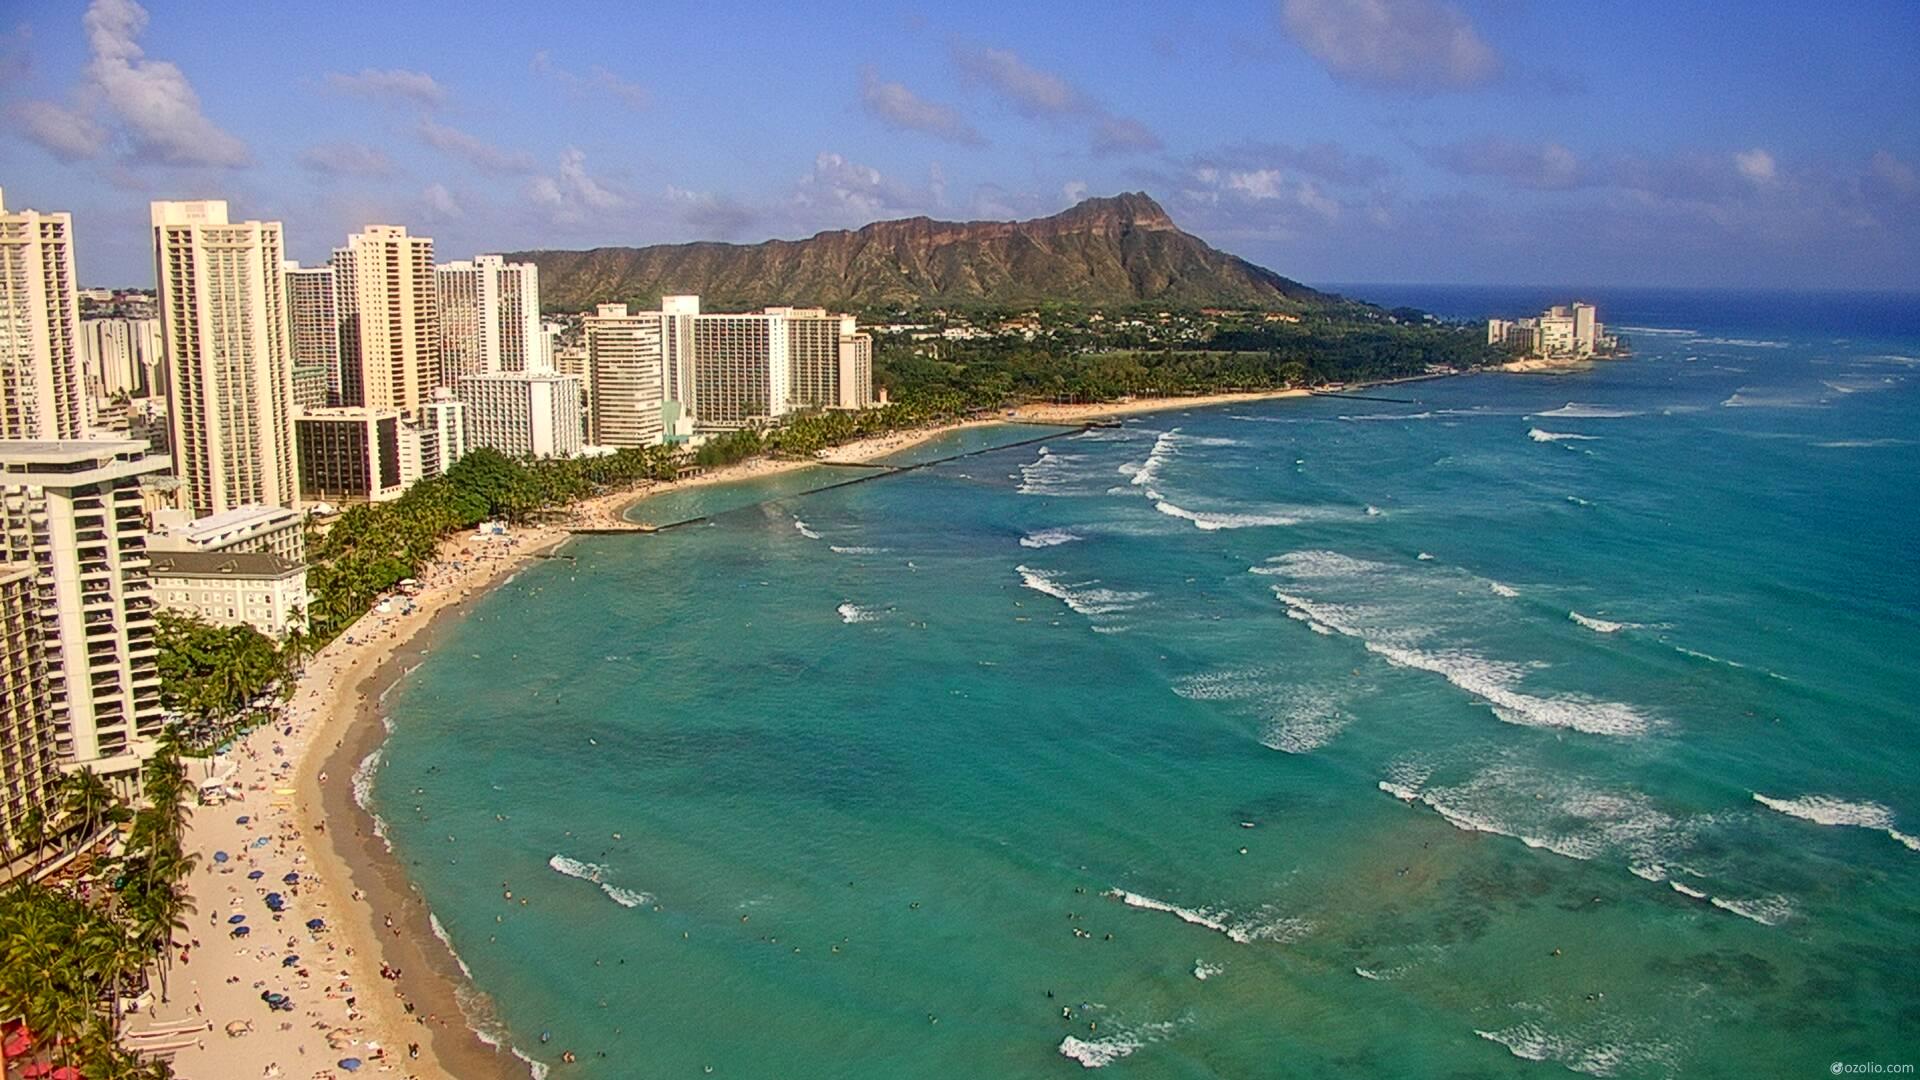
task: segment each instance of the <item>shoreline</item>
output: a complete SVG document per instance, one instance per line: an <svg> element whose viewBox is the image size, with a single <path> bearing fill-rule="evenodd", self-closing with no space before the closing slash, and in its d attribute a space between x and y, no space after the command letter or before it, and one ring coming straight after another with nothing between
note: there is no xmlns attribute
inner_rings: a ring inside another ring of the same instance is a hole
<svg viewBox="0 0 1920 1080"><path fill-rule="evenodd" d="M578 528L631 524L623 516L638 502L669 491L746 480L824 463L865 464L958 430L1013 422L1069 426L1119 416L1310 396L1311 390L1295 389L1069 405L1029 404L981 417L890 433L832 448L811 459L749 459L679 481L655 482L595 497L492 542L465 533L446 540L410 610L369 611L312 659L296 684L281 729L257 728L228 751L231 763L246 755L255 772L281 755L281 741L298 741L283 761L293 775L252 776L244 763L234 777L238 785L287 797L273 802L294 815L280 835L293 845L293 861L311 866L302 884L323 894L316 907L331 914L328 966L340 966L339 993L325 995L341 1020L315 1019L308 1027L356 1032L354 1057L384 1050L385 1059L369 1058L363 1071L417 1077L519 1079L545 1070L519 1055L503 1031L496 1047L480 1031L500 1029L486 991L474 982L450 944L438 935L428 905L353 793L357 771L387 740L380 702L477 602L537 558L554 554ZM221 1036L218 1023L240 1018L261 1029L276 1015L233 1005L253 998L251 977L283 982L277 969L245 964L246 948L224 962L217 945L193 976L236 978L221 1001L230 1015L210 1017L198 1047L182 1048L177 1067L182 1078L269 1075L322 1066L317 1075L334 1075L330 1059L347 1053L334 1047L310 1058L295 1025L234 1038ZM199 983L188 1010L187 968L181 965L171 1002L152 1016L161 1024L201 1020ZM190 851L219 842L222 818L241 806L204 807L186 836ZM207 859L189 886L204 915L220 900L215 865ZM420 1043L418 1059L406 1057L407 1043ZM392 981L381 976L382 966L400 969Z"/></svg>

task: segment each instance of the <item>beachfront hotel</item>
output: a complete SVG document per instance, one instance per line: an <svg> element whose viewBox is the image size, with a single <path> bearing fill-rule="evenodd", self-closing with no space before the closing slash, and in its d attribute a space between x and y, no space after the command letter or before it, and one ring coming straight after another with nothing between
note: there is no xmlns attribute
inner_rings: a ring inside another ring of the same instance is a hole
<svg viewBox="0 0 1920 1080"><path fill-rule="evenodd" d="M538 370L469 375L459 380L455 391L466 410L466 431L470 446L490 448L513 457L573 457L580 453L583 445L579 380L572 376Z"/></svg>
<svg viewBox="0 0 1920 1080"><path fill-rule="evenodd" d="M657 312L630 312L626 304L603 304L585 319L586 357L591 388L587 438L592 445L606 447L643 447L661 444L667 430L662 418L666 404L662 341L662 315Z"/></svg>
<svg viewBox="0 0 1920 1080"><path fill-rule="evenodd" d="M404 225L368 225L331 254L340 320L341 386L340 405L414 412L441 383L440 338L431 238L410 235Z"/></svg>
<svg viewBox="0 0 1920 1080"><path fill-rule="evenodd" d="M306 567L301 563L266 551L157 551L152 555L151 575L158 606L217 625L249 625L276 641L304 625L308 600Z"/></svg>
<svg viewBox="0 0 1920 1080"><path fill-rule="evenodd" d="M84 437L88 416L83 384L77 285L70 214L28 210L8 212L0 191L0 439L74 439Z"/></svg>
<svg viewBox="0 0 1920 1080"><path fill-rule="evenodd" d="M529 263L507 263L498 255L482 255L470 260L438 265L434 271L436 300L438 307L443 378L449 386L464 377L549 368L546 337L539 318L538 267Z"/></svg>
<svg viewBox="0 0 1920 1080"><path fill-rule="evenodd" d="M132 773L150 752L163 724L141 481L166 469L166 459L149 455L144 442L99 440L0 442L0 562L30 566L34 573L34 601L47 643L45 668L56 753L63 766L84 765L102 774Z"/></svg>
<svg viewBox="0 0 1920 1080"><path fill-rule="evenodd" d="M0 836L21 837L30 814L37 810L42 821L52 816L49 806L59 777L53 715L46 683L46 641L41 630L35 567L29 562L0 562ZM0 880L6 879L5 856L0 855Z"/></svg>
<svg viewBox="0 0 1920 1080"><path fill-rule="evenodd" d="M295 510L274 506L251 505L240 507L204 518L192 519L185 511L162 509L151 514L153 529L147 540L151 552L189 551L206 552L263 552L277 555L297 562L305 559L305 543L302 515Z"/></svg>
<svg viewBox="0 0 1920 1080"><path fill-rule="evenodd" d="M281 224L277 222L229 222L226 202L154 202L151 207L156 272L167 381L173 472L182 481L185 504L199 517L247 504L294 505L295 469L292 425L293 387Z"/></svg>
<svg viewBox="0 0 1920 1080"><path fill-rule="evenodd" d="M1576 301L1570 305L1555 305L1536 317L1513 320L1489 319L1487 342L1491 345L1505 345L1526 355L1550 358L1584 358L1611 351L1615 340L1604 333L1604 327L1597 321L1595 305Z"/></svg>
<svg viewBox="0 0 1920 1080"><path fill-rule="evenodd" d="M337 402L341 391L340 347L340 320L335 271L331 265L306 267L290 261L285 264L284 271L290 313L291 345L295 406L300 408L323 407Z"/></svg>
<svg viewBox="0 0 1920 1080"><path fill-rule="evenodd" d="M295 421L299 468L299 495L304 504L378 503L400 497L407 483L402 466L401 430L403 419L399 410L358 407L303 410Z"/></svg>

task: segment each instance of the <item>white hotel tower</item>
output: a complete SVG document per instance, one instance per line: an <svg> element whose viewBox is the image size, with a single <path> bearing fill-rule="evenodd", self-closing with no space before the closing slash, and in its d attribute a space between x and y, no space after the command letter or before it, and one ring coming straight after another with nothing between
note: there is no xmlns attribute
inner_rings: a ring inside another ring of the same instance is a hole
<svg viewBox="0 0 1920 1080"><path fill-rule="evenodd" d="M71 220L70 214L4 210L4 193L0 193L0 439L77 439L83 436L87 418Z"/></svg>
<svg viewBox="0 0 1920 1080"><path fill-rule="evenodd" d="M167 369L174 472L183 484L187 507L199 518L249 504L292 506L297 493L292 420L293 384L282 228L279 222L229 223L225 201L155 202L151 206L161 329Z"/></svg>

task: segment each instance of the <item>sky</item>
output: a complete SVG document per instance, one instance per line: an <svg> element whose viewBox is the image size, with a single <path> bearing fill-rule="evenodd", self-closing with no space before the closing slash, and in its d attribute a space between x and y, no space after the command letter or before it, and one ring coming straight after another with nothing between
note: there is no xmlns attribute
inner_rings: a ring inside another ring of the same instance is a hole
<svg viewBox="0 0 1920 1080"><path fill-rule="evenodd" d="M246 3L9 0L0 6L0 181L8 206L73 213L80 275L88 285L150 285L149 200L224 197L234 218L284 221L291 256L317 262L365 223L399 223L432 238L442 261L500 250L800 237L886 218L1007 219L1053 214L1085 196L1144 190L1207 242L1303 281L1920 289L1920 5L1904 0L1830 4L1503 0L1227 0L1205 5L945 2L940 4L522 3Z"/></svg>

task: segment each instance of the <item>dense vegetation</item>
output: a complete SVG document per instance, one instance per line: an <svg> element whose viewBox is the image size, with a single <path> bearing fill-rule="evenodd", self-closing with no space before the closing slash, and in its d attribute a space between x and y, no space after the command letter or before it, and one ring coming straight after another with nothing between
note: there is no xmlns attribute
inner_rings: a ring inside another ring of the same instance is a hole
<svg viewBox="0 0 1920 1080"><path fill-rule="evenodd" d="M104 826L129 824L121 854L92 862L92 888L83 894L29 883L28 873L0 892L0 1017L22 1019L37 1038L36 1049L52 1046L54 1064L72 1066L92 1080L163 1080L173 1074L164 1062L143 1060L115 1043L123 1020L122 1003L147 989L149 968L159 976L159 992L164 998L173 934L187 929L186 916L195 909L183 885L197 858L182 849L188 786L178 755L169 741L143 768L143 808L132 810L92 771L80 770L63 779L59 822L71 850L93 842ZM44 834L17 837L23 850L37 851L47 838ZM44 827L36 819L25 832L34 833Z"/></svg>
<svg viewBox="0 0 1920 1080"><path fill-rule="evenodd" d="M1156 349L1074 351L1006 336L942 344L940 357L924 355L902 335L885 335L876 347L875 379L903 403L957 398L968 408L991 408L1027 400L1094 402L1129 396L1182 395L1247 390L1263 390L1389 379L1422 374L1436 367L1457 370L1506 359L1490 351L1475 332L1445 324L1312 320L1303 323L1223 329L1200 346L1166 346Z"/></svg>

